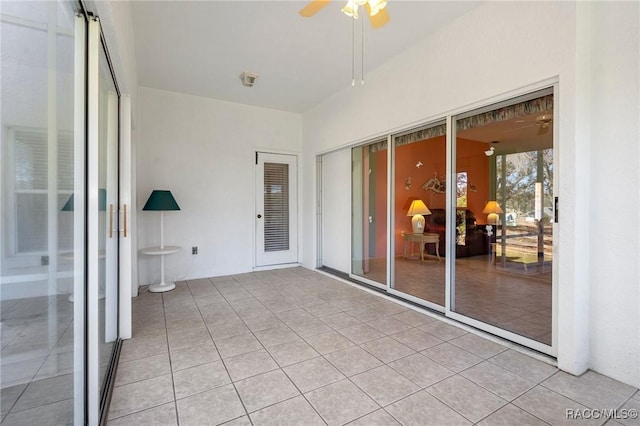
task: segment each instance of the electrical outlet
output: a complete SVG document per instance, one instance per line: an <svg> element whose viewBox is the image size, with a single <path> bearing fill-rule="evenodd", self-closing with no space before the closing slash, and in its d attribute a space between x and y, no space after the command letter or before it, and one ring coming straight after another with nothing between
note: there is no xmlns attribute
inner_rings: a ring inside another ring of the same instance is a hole
<svg viewBox="0 0 640 426"><path fill-rule="evenodd" d="M197 255L198 253L198 248L197 246L193 246L192 249L192 255Z"/></svg>

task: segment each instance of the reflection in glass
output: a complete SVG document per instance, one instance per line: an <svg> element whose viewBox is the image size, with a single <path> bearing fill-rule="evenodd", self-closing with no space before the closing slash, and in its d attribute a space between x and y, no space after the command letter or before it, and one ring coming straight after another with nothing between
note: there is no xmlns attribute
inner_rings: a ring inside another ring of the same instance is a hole
<svg viewBox="0 0 640 426"><path fill-rule="evenodd" d="M553 95L550 89L504 104L493 110L470 114L456 119L456 170L465 170L468 189L466 207L458 206L458 221L456 232L455 292L452 296L452 309L459 313L551 346L552 252L553 176Z"/></svg>
<svg viewBox="0 0 640 426"><path fill-rule="evenodd" d="M352 249L352 274L363 278L375 283L386 285L387 279L387 162L388 150L386 146L386 140L369 145L356 147L352 149L353 174L352 179L352 210L353 214Z"/></svg>
<svg viewBox="0 0 640 426"><path fill-rule="evenodd" d="M445 299L445 270L446 202L446 127L444 123L437 123L428 127L395 137L395 162L395 199L393 205L395 217L392 233L395 240L394 272L393 289L443 307ZM424 218L424 226L420 229L413 226L416 211ZM415 205L424 206L424 209L414 210Z"/></svg>
<svg viewBox="0 0 640 426"><path fill-rule="evenodd" d="M84 377L82 363L74 357L74 348L84 346L83 336L74 336L74 321L84 321L82 317L74 318L74 306L79 308L75 312L83 312L82 299L72 303L74 287L82 288L84 283L82 270L74 272L74 259L83 258L83 251L74 247L74 237L83 240L84 219L63 207L73 193L75 181L84 182L84 177L74 165L74 47L75 15L69 3L57 2L3 2L0 27L2 127L1 155L2 207L0 240L1 322L0 336L2 341L0 382L3 422L14 424L39 424L44 420L26 416L25 410L45 407L47 413L56 412L58 421L69 424L74 422L74 403L78 412L82 412L83 388L74 386L74 380ZM82 414L75 421L83 422Z"/></svg>

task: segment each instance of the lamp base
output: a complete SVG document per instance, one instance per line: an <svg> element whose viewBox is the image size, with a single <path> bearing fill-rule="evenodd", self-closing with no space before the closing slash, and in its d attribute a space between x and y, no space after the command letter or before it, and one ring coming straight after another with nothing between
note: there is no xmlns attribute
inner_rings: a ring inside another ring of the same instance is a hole
<svg viewBox="0 0 640 426"><path fill-rule="evenodd" d="M175 283L169 282L170 283L166 283L162 282L164 283L154 284L150 284L148 290L151 292L157 293L160 292L164 292L173 290L176 286Z"/></svg>
<svg viewBox="0 0 640 426"><path fill-rule="evenodd" d="M424 232L425 222L423 215L417 214L412 217L411 223L412 221L412 232L415 234L420 234Z"/></svg>

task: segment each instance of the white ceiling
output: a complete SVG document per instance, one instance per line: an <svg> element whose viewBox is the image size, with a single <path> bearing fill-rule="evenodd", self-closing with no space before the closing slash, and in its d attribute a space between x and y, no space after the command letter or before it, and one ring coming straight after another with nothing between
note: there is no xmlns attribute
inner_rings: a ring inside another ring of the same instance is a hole
<svg viewBox="0 0 640 426"><path fill-rule="evenodd" d="M298 13L307 1L133 1L132 6L139 85L280 110L302 113L338 91L351 85L352 65L352 20L340 12L344 1L335 0L311 18L303 18ZM410 1L388 0L389 24L373 31L365 19L364 38L364 61L365 83L367 72L388 61L415 42L475 7L478 2L446 1ZM356 22L356 80L360 79L360 48L361 19ZM241 85L239 74L245 70L259 75L254 87L248 88Z"/></svg>

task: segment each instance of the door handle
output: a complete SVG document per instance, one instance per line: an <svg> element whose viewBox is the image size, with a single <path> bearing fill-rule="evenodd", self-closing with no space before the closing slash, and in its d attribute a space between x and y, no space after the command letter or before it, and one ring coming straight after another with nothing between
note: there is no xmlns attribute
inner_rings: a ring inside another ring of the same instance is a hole
<svg viewBox="0 0 640 426"><path fill-rule="evenodd" d="M112 238L113 234L113 204L110 204L109 207L109 238Z"/></svg>
<svg viewBox="0 0 640 426"><path fill-rule="evenodd" d="M262 216L263 215L259 214L257 216L258 219L262 218Z"/></svg>
<svg viewBox="0 0 640 426"><path fill-rule="evenodd" d="M123 206L123 237L126 238L127 236L127 206L125 203Z"/></svg>

